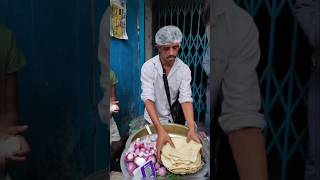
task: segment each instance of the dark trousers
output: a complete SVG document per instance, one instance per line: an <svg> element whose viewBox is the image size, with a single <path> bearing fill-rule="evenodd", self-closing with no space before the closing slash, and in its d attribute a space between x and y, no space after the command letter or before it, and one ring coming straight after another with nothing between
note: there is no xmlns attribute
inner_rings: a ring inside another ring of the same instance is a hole
<svg viewBox="0 0 320 180"><path fill-rule="evenodd" d="M312 70L309 83L308 98L308 139L309 137L308 144L308 153L306 162L305 179L306 180L320 180L320 67L319 67Z"/></svg>

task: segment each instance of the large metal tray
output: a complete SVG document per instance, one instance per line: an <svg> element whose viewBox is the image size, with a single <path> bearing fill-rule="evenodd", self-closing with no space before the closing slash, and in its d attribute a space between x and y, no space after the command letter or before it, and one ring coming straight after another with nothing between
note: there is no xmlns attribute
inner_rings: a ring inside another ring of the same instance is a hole
<svg viewBox="0 0 320 180"><path fill-rule="evenodd" d="M200 138L201 141L203 145L204 155L204 161L205 163L201 170L194 174L191 174L182 176L185 180L185 178L190 179L194 178L201 179L205 179L209 176L210 166L210 149L209 142L202 138ZM143 136L149 135L147 129L143 128L138 131L130 136L126 142L126 146L121 156L120 163L121 168L122 172L124 175L124 177L129 178L130 176L127 171L124 159L125 158L125 154L129 148L130 144L138 138L145 137ZM184 126L177 124L165 124L167 125L162 125L169 135L181 135L186 136L188 131L188 128ZM151 125L150 126L150 127L152 134L156 134L155 128Z"/></svg>

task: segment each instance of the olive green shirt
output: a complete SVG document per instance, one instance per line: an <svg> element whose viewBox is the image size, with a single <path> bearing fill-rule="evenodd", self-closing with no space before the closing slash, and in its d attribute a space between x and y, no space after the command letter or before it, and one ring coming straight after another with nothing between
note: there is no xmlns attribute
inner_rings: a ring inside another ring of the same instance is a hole
<svg viewBox="0 0 320 180"><path fill-rule="evenodd" d="M16 72L25 65L26 62L22 53L18 47L17 43L12 33L5 27L0 25L0 74L2 75Z"/></svg>
<svg viewBox="0 0 320 180"><path fill-rule="evenodd" d="M114 72L111 68L110 71L110 80L113 86L114 85L118 83L118 81Z"/></svg>

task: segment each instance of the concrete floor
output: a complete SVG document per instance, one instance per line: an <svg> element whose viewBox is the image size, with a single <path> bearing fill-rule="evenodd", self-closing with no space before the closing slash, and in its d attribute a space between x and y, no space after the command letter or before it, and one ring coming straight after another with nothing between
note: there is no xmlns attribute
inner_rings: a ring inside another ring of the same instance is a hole
<svg viewBox="0 0 320 180"><path fill-rule="evenodd" d="M124 178L121 172L112 171L110 174L110 180L123 180Z"/></svg>

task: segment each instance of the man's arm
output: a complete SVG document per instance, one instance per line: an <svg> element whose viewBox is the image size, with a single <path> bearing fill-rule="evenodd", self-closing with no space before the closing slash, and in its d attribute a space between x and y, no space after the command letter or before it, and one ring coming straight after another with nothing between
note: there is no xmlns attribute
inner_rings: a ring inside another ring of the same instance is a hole
<svg viewBox="0 0 320 180"><path fill-rule="evenodd" d="M166 131L161 124L157 115L156 109L153 101L152 101L148 99L145 102L145 106L148 113L151 119L156 130L158 136L156 145L157 155L157 159L160 160L160 155L163 145L166 145L164 144L169 143L173 148L174 146L174 145L171 139Z"/></svg>
<svg viewBox="0 0 320 180"><path fill-rule="evenodd" d="M183 76L179 89L179 99L178 99L181 104L184 116L188 124L189 130L187 136L187 142L192 139L193 140L196 142L200 143L200 140L196 132L194 117L194 115L192 103L193 101L192 97L191 84L190 86L191 80L191 72L189 68L187 66L184 72L182 76Z"/></svg>
<svg viewBox="0 0 320 180"><path fill-rule="evenodd" d="M4 86L5 91L1 91L4 92L3 100L0 103L2 103L3 104L2 109L2 115L0 118L0 135L4 134L7 135L16 135L24 132L27 128L27 126L19 126L17 107L17 86L16 73L11 73L0 78L1 83L0 84Z"/></svg>
<svg viewBox="0 0 320 180"><path fill-rule="evenodd" d="M156 145L157 155L157 159L160 160L160 153L163 146L164 145L168 142L170 145L174 147L174 145L170 137L161 124L158 116L156 110L154 102L155 100L155 91L153 83L154 83L153 75L153 71L151 70L155 67L151 64L145 64L142 66L141 73L141 78L142 90L141 99L143 100L146 109L156 130L158 136Z"/></svg>
<svg viewBox="0 0 320 180"><path fill-rule="evenodd" d="M0 92L2 93L0 96L1 97L0 102L0 113L2 114L0 118L0 127L6 128L10 126L18 124L17 101L17 79L16 72L20 70L25 64L25 60L23 55L19 48L15 38L11 32L11 31L6 28L1 26L0 29L1 34L0 38L2 39L3 49L4 54L1 54L0 58L6 65L4 72L0 72L0 85L2 86Z"/></svg>
<svg viewBox="0 0 320 180"><path fill-rule="evenodd" d="M190 129L195 130L194 127L195 129L194 115L192 103L193 102L192 95L191 86L190 84L192 79L191 76L191 72L189 68L187 66L186 68L183 72L181 83L179 89L179 98L178 100L182 107L184 115Z"/></svg>
<svg viewBox="0 0 320 180"><path fill-rule="evenodd" d="M159 119L156 111L154 102L148 99L144 102L144 103L147 111L157 132L162 131L160 130L164 130L160 123L160 120Z"/></svg>
<svg viewBox="0 0 320 180"><path fill-rule="evenodd" d="M164 129L161 124L156 110L154 100L155 102L155 93L154 84L153 86L154 81L152 71L153 65L151 64L145 64L142 66L141 73L141 84L142 90L141 99L144 101L145 107L154 126L157 132L164 130Z"/></svg>
<svg viewBox="0 0 320 180"><path fill-rule="evenodd" d="M239 174L241 180L268 180L267 169L267 164L264 138L263 137L261 130L266 125L262 114L259 113L261 105L261 101L258 77L257 78L256 67L260 58L260 53L257 29L251 17L242 11L237 11L237 21L233 20L233 27L237 27L237 33L233 35L232 40L234 42L235 46L231 48L231 56L228 62L228 67L225 73L222 85L223 93L222 114L219 120L222 129L228 134L228 138Z"/></svg>
<svg viewBox="0 0 320 180"><path fill-rule="evenodd" d="M23 133L27 128L27 126L19 126L18 123L17 100L17 81L16 72L24 66L25 62L24 58L21 52L18 47L16 42L14 38L9 30L4 30L2 35L4 35L5 39L10 40L3 43L7 47L5 56L0 58L0 59L5 58L7 62L5 72L1 72L0 79L1 88L0 92L2 93L0 96L1 97L0 102L0 136L14 136L18 138L20 147L18 152L11 152L14 154L0 154L2 161L1 166L7 165L8 162L24 161L28 152L30 151L30 147L24 137L18 134Z"/></svg>
<svg viewBox="0 0 320 180"><path fill-rule="evenodd" d="M186 102L181 104L185 118L188 124L189 129L196 131L195 130L195 125L194 116L193 107L191 102Z"/></svg>
<svg viewBox="0 0 320 180"><path fill-rule="evenodd" d="M1 81L2 88L1 93L1 107L0 112L1 110L0 125L0 129L6 129L11 126L17 125L18 123L18 117L16 101L17 101L16 92L17 85L16 84L16 76L15 72L10 74L4 75L2 76L0 81Z"/></svg>
<svg viewBox="0 0 320 180"><path fill-rule="evenodd" d="M17 103L17 86L16 73L13 73L6 75L6 112L7 110L6 117L5 124L4 124L6 127L13 126L18 124L18 120Z"/></svg>
<svg viewBox="0 0 320 180"><path fill-rule="evenodd" d="M116 96L115 93L116 95L115 90L115 86L114 84L111 88L111 101L115 101L116 100Z"/></svg>

